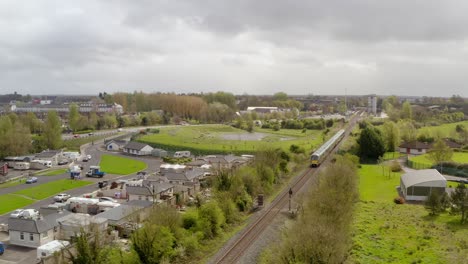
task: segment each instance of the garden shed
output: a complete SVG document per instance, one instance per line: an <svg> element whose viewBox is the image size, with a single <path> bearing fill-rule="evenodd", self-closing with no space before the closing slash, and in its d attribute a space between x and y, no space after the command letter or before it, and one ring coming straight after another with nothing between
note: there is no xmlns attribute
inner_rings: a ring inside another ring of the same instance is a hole
<svg viewBox="0 0 468 264"><path fill-rule="evenodd" d="M445 178L438 171L434 169L427 169L425 170L417 170L405 173L401 176L400 183L400 188L401 192L406 200L413 201L425 201L432 192L437 192L441 194L445 192L447 182Z"/></svg>

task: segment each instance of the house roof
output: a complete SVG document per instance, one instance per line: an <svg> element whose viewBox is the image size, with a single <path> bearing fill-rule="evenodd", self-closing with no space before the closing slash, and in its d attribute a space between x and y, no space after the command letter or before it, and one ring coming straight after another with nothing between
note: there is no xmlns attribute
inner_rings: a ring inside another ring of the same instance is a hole
<svg viewBox="0 0 468 264"><path fill-rule="evenodd" d="M425 170L416 170L406 173L401 176L401 180L406 188L413 186L423 186L442 187L446 187L446 180L444 176L434 169L427 169Z"/></svg>
<svg viewBox="0 0 468 264"><path fill-rule="evenodd" d="M224 163L222 164L229 163L233 163L239 161L243 163L245 161L242 157L231 155L218 155L214 156L206 156L205 159L207 161L210 163Z"/></svg>
<svg viewBox="0 0 468 264"><path fill-rule="evenodd" d="M192 161L188 163L185 164L188 166L201 166L207 163L207 161L202 159L198 159L193 161Z"/></svg>
<svg viewBox="0 0 468 264"><path fill-rule="evenodd" d="M128 205L129 205L137 207L145 208L150 207L154 204L153 203L152 201L142 200L130 200L123 204Z"/></svg>
<svg viewBox="0 0 468 264"><path fill-rule="evenodd" d="M127 149L138 150L138 151L149 145L143 143L133 141L129 142L123 147Z"/></svg>
<svg viewBox="0 0 468 264"><path fill-rule="evenodd" d="M127 189L126 189L128 194L137 195L144 195L146 196L153 195L153 185L154 187L154 192L157 194L165 191L171 188L173 188L173 185L168 183L153 181L155 182L149 181L151 182L146 182L141 186L128 186L127 184Z"/></svg>
<svg viewBox="0 0 468 264"><path fill-rule="evenodd" d="M51 158L57 155L63 151L60 150L47 150L49 151L44 151L35 155L36 158Z"/></svg>
<svg viewBox="0 0 468 264"><path fill-rule="evenodd" d="M49 230L53 228L58 225L58 220L73 213L67 211L61 211L49 214L37 219L19 218L9 218L8 222L10 230L33 233L41 233Z"/></svg>
<svg viewBox="0 0 468 264"><path fill-rule="evenodd" d="M120 206L113 208L110 209L95 216L113 221L117 221L121 220L137 211L141 210L141 207L137 206L127 205L120 205Z"/></svg>
<svg viewBox="0 0 468 264"><path fill-rule="evenodd" d="M431 148L431 145L427 143L418 141L412 141L410 142L405 142L398 147L403 148L420 149L427 149Z"/></svg>
<svg viewBox="0 0 468 264"><path fill-rule="evenodd" d="M461 144L459 144L449 139L443 139L443 140L447 146L449 146L451 148L461 148Z"/></svg>
<svg viewBox="0 0 468 264"><path fill-rule="evenodd" d="M191 181L196 178L203 176L204 176L204 170L198 168L194 168L192 169L186 170L183 172L170 172L164 173L164 176L170 181Z"/></svg>
<svg viewBox="0 0 468 264"><path fill-rule="evenodd" d="M128 141L124 140L110 140L105 143L106 148L109 144L114 143L120 146L125 146L123 145L127 144Z"/></svg>

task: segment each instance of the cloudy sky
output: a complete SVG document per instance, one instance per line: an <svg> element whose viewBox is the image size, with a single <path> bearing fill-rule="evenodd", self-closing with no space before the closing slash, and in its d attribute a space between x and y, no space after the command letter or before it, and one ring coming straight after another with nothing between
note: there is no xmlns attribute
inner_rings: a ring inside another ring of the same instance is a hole
<svg viewBox="0 0 468 264"><path fill-rule="evenodd" d="M358 94L449 96L455 93L468 98L468 1L397 0L387 1L363 0L322 1L308 0L207 0L203 1L187 0L43 1L2 0L0 6L0 93L45 94L96 94L102 90L110 93L119 91L174 92L179 93L196 92L227 91L237 94L270 94L281 91L291 94Z"/></svg>

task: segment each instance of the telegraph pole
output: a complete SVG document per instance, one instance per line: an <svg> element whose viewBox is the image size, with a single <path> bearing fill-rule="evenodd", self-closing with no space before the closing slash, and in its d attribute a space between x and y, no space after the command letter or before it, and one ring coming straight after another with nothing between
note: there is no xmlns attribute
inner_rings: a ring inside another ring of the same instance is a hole
<svg viewBox="0 0 468 264"><path fill-rule="evenodd" d="M291 212L291 200L293 193L292 188L290 188L289 191L289 212Z"/></svg>

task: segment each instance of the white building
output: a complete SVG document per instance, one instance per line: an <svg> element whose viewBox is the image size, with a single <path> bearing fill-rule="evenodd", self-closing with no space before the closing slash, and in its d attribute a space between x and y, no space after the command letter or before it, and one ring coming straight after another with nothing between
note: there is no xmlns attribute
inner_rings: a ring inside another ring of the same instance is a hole
<svg viewBox="0 0 468 264"><path fill-rule="evenodd" d="M377 114L377 97L374 93L374 95L369 95L368 98L368 107L367 109L368 113L375 115Z"/></svg>
<svg viewBox="0 0 468 264"><path fill-rule="evenodd" d="M400 188L401 192L406 200L421 201L425 201L429 197L432 192L437 192L441 194L445 192L447 181L437 170L433 169L428 169L424 170L417 170L406 173L401 176L400 183Z"/></svg>

